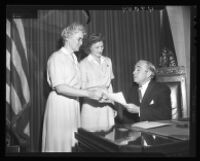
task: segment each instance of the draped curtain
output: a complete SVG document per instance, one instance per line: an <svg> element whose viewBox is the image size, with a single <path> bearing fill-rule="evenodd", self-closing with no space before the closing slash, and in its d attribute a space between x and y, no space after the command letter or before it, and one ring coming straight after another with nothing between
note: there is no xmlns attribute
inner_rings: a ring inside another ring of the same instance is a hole
<svg viewBox="0 0 200 161"><path fill-rule="evenodd" d="M114 91L123 91L125 94L132 83L132 73L135 63L140 59L145 59L150 61L157 66L159 62L160 50L160 11L156 10L151 12L147 11L142 11L122 12L122 10L90 10L90 21L87 25L87 20L88 18L83 10L39 10L37 19L23 19L27 44L27 50L29 62L29 66L30 74L29 72L30 81L29 83L30 89L31 109L30 124L31 148L33 152L39 152L41 148L41 139L43 119L46 101L50 90L46 78L46 66L48 58L54 51L58 49L58 42L62 29L74 21L78 21L83 24L88 28L88 32L90 33L94 32L101 33L105 36L105 44L104 55L105 55L111 58L113 65L113 70L115 77L113 84Z"/></svg>
<svg viewBox="0 0 200 161"><path fill-rule="evenodd" d="M160 53L159 55L160 35L160 15L158 10L152 12L146 11L141 11L123 12L120 10L90 10L91 18L91 23L89 23L88 28L89 33L94 32L98 32L102 33L105 37L105 44L104 55L110 57L112 61L115 78L113 82L114 86L114 91L121 91L126 92L131 85L132 79L132 74L134 67L135 63L140 59L145 59L150 61L156 65L158 65Z"/></svg>
<svg viewBox="0 0 200 161"><path fill-rule="evenodd" d="M173 38L174 43L177 57L178 65L180 66L184 66L186 71L186 81L187 107L190 107L190 94L189 96L190 90L190 74L191 76L190 68L190 60L192 61L194 62L195 62L195 57L194 57L193 57L193 61L190 56L192 54L194 56L195 55L195 51L191 53L191 44L191 37L192 27L194 27L191 23L194 15L191 15L190 11L193 10L195 10L195 8L190 6L167 6L166 9L169 16L169 20ZM190 108L188 108L187 115L188 117L190 113ZM194 63L191 63L193 65Z"/></svg>

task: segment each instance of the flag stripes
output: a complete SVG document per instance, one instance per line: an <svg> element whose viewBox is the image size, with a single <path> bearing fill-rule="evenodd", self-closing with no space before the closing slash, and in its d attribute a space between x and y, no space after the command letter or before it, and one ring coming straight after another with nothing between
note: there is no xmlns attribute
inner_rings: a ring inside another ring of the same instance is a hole
<svg viewBox="0 0 200 161"><path fill-rule="evenodd" d="M23 82L23 80L21 80L22 75L23 74L19 73L18 72L15 67L14 67L12 63L11 64L11 69L12 79L16 81L11 82L12 85L14 89L18 96L19 98L20 96L21 104L26 104L27 102L24 95L25 95L23 91L23 90L25 90L20 87L24 85ZM21 86L18 85L22 84L21 85Z"/></svg>
<svg viewBox="0 0 200 161"><path fill-rule="evenodd" d="M29 70L26 44L24 28L23 23L21 19L16 19L8 20L7 18L6 23L6 123L9 123L11 127L15 132L18 137L20 143L24 142L25 137L30 136L29 128L29 117L30 119L29 111L30 95L30 91L28 82Z"/></svg>
<svg viewBox="0 0 200 161"><path fill-rule="evenodd" d="M15 25L17 24L13 23L12 32L12 36L14 40L14 43L12 40L12 45L14 45L13 47L13 51L16 52L12 54L17 54L14 56L17 56L21 58L19 63L22 64L22 67L26 67L27 68L23 68L23 72L24 71L26 75L28 75L27 60L26 48L23 46L22 39L25 39L23 38L21 39L20 35L23 30L21 30L20 28L21 25L17 26ZM19 24L18 20L17 20L13 21L16 22L17 21ZM20 33L20 29L21 31Z"/></svg>
<svg viewBox="0 0 200 161"><path fill-rule="evenodd" d="M11 42L9 36L10 38L10 21L7 20L6 23L6 123L9 127L10 125L11 115L12 115L11 113L12 109L11 111L10 100L10 61L11 57L10 59L11 55L10 57L11 49Z"/></svg>
<svg viewBox="0 0 200 161"><path fill-rule="evenodd" d="M10 101L12 109L16 115L18 115L22 109L22 105L21 101L16 92L15 88L11 85L11 98L10 96L11 100Z"/></svg>
<svg viewBox="0 0 200 161"><path fill-rule="evenodd" d="M6 44L7 48L6 51L10 56L11 50L11 40L7 34L6 36Z"/></svg>
<svg viewBox="0 0 200 161"><path fill-rule="evenodd" d="M10 83L9 85L6 81L6 103L10 105Z"/></svg>
<svg viewBox="0 0 200 161"><path fill-rule="evenodd" d="M10 87L10 70L8 68L6 68L6 73L8 73L8 74L6 74L6 85L8 85ZM9 92L7 93L6 94L8 95L9 94ZM8 98L6 97L6 98ZM6 87L7 88L7 87ZM9 90L10 91L10 90ZM10 97L9 97L10 98ZM7 99L6 99L7 100Z"/></svg>
<svg viewBox="0 0 200 161"><path fill-rule="evenodd" d="M28 70L27 62L25 62L24 57L26 55L22 55L21 53L21 51L17 49L16 45L15 44L17 42L12 41L12 63L14 64L14 68L18 71L17 72L20 76L20 78L21 84L23 88L22 87L24 97L27 103L28 103L28 102L30 98L29 94L28 83L26 75L28 75L27 68ZM20 41L17 45L18 46L20 44ZM19 51L20 51L19 53L18 51ZM11 67L13 67L12 65Z"/></svg>
<svg viewBox="0 0 200 161"><path fill-rule="evenodd" d="M21 20L20 19L16 20L18 19L14 19L15 23L16 24L12 24L15 25L13 26L17 28L18 32L15 33L19 34L19 36L21 40L20 42L22 43L22 47L25 49L21 51L24 52L26 60L28 61L27 56L27 50L26 46L25 33L23 25Z"/></svg>
<svg viewBox="0 0 200 161"><path fill-rule="evenodd" d="M22 31L20 32L24 31L20 29L21 25L17 26L13 23L13 36L12 34L14 41L12 39L12 64L15 65L11 67L17 71L18 72L13 72L13 74L18 74L20 77L21 78L17 81L21 81L21 87L24 87L22 88L21 88L23 92L23 96L26 101L26 103L28 103L30 98L28 82L27 78L28 72L28 63L26 57L27 54L24 53L27 52L23 50L27 48L26 47L22 47L22 40L20 38L20 34L17 32ZM14 22L19 22L16 24L20 24L20 20L16 20ZM22 39L25 40L25 38ZM17 87L15 86L14 86L15 88Z"/></svg>
<svg viewBox="0 0 200 161"><path fill-rule="evenodd" d="M6 123L9 127L10 125L10 119L11 121L10 116L12 115L12 111L9 103L7 101L6 104ZM6 90L7 90L7 89L6 88Z"/></svg>

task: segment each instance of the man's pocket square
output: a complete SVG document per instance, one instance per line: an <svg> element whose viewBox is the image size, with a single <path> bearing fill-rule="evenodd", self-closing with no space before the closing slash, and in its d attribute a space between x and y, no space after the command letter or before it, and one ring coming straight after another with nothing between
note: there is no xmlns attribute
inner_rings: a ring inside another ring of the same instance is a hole
<svg viewBox="0 0 200 161"><path fill-rule="evenodd" d="M154 100L153 99L150 103L150 105L154 104Z"/></svg>

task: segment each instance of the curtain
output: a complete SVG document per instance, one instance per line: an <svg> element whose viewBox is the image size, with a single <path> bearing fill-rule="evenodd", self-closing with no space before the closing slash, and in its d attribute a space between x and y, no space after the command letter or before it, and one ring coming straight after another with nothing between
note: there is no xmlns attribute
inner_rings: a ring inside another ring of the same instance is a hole
<svg viewBox="0 0 200 161"><path fill-rule="evenodd" d="M115 78L113 81L113 87L115 92L121 91L126 94L132 83L132 73L136 62L140 59L145 59L150 61L157 66L159 61L160 51L160 10L155 10L151 12L147 11L140 11L124 12L121 10L89 10L89 14L87 14L82 10L39 10L37 19L31 18L23 20L24 24L29 64L29 84L30 88L31 110L30 121L31 151L36 152L40 152L42 131L43 118L46 102L50 89L47 83L46 76L46 66L48 58L54 51L58 49L58 42L62 29L74 21L78 21L86 26L89 33L95 32L104 34L105 39L104 48L104 55L110 57L112 61ZM119 115L123 116L123 111L119 110ZM91 21L87 21L89 17Z"/></svg>
<svg viewBox="0 0 200 161"><path fill-rule="evenodd" d="M115 76L114 85L116 91L127 91L131 84L132 80L132 72L134 68L135 63L140 59L145 59L150 61L157 66L159 61L159 57L160 33L160 22L159 11L155 11L151 12L147 11L138 11L126 12L124 13L120 10L91 10L90 13L91 17L91 21L88 26L88 32L98 32L102 33L105 37L105 44L104 55L110 57L113 63L113 68Z"/></svg>
<svg viewBox="0 0 200 161"><path fill-rule="evenodd" d="M89 32L98 32L102 33L105 37L105 44L104 55L105 55L111 58L113 65L113 69L115 77L113 81L113 88L115 92L122 91L126 95L128 90L132 84L132 71L133 73L135 63L140 59L145 59L150 61L158 67L160 52L160 11L156 10L152 12L146 11L141 11L123 12L120 10L90 10L90 21L88 27ZM124 120L126 116L126 110L118 104L118 112L119 120Z"/></svg>
<svg viewBox="0 0 200 161"><path fill-rule="evenodd" d="M161 35L160 48L161 46L160 53L160 58L159 67L165 67L174 66L178 66L176 53L175 50L174 43L172 35L171 28L169 21L169 19L166 8L161 11Z"/></svg>
<svg viewBox="0 0 200 161"><path fill-rule="evenodd" d="M167 6L166 9L169 16L169 20L172 33L177 57L178 65L180 66L184 66L186 70L186 88L187 100L187 104L188 108L187 115L189 118L190 110L190 74L190 62L191 58L190 57L191 53L194 57L195 52L193 53L189 52L191 51L191 41L190 43L191 37L191 15L190 10L191 12L191 6ZM194 58L193 61L195 61L195 57L192 58Z"/></svg>

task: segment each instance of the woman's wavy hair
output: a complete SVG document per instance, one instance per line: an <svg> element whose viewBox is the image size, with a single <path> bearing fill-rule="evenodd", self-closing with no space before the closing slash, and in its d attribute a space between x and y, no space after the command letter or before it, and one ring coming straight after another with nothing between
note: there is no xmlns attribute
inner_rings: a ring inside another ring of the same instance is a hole
<svg viewBox="0 0 200 161"><path fill-rule="evenodd" d="M84 36L87 35L87 32L85 27L81 24L77 22L74 22L67 27L62 30L61 35L61 39L64 46L65 41L69 39L70 39L73 34L78 32L82 32Z"/></svg>
<svg viewBox="0 0 200 161"><path fill-rule="evenodd" d="M91 34L84 39L83 44L83 49L86 54L89 54L91 52L90 49L92 45L96 43L101 41L104 42L104 38L101 33L96 33L98 34L95 33L93 33Z"/></svg>

